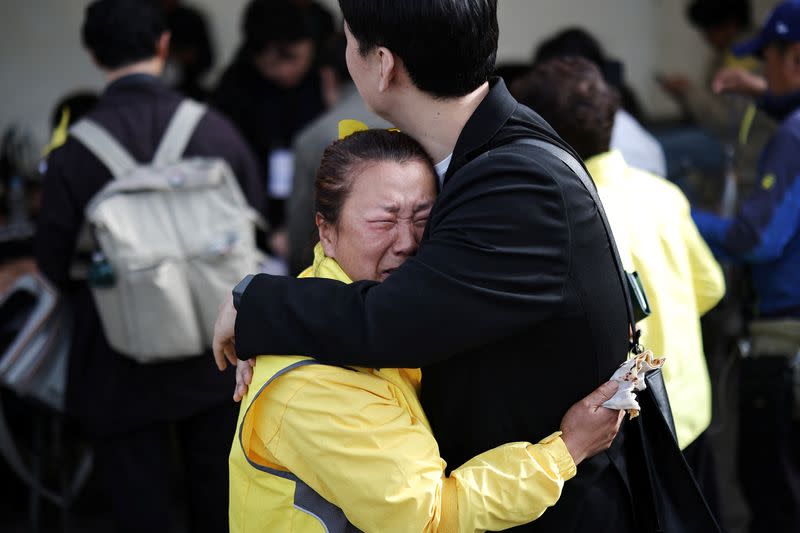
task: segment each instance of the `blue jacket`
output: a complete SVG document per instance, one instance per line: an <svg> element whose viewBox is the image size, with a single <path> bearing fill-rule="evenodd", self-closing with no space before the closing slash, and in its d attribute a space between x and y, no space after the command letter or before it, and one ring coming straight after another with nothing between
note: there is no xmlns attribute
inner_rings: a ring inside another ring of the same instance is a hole
<svg viewBox="0 0 800 533"><path fill-rule="evenodd" d="M800 106L795 106L791 112L782 116L784 120L780 128L764 149L759 164L759 184L733 219L726 219L704 212L693 212L695 222L717 257L722 260L746 262L751 265L752 281L758 296L758 310L761 317L800 318Z"/></svg>

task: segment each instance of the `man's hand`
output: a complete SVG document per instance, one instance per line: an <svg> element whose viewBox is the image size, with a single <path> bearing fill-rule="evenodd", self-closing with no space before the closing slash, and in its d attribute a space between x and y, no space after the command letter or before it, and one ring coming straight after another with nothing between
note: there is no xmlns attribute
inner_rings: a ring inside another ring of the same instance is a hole
<svg viewBox="0 0 800 533"><path fill-rule="evenodd" d="M247 393L253 377L253 369L256 363L256 359L252 359L245 361L238 361L236 367L236 385L233 397L235 402L240 402Z"/></svg>
<svg viewBox="0 0 800 533"><path fill-rule="evenodd" d="M588 396L571 407L563 418L561 423L562 439L566 445L576 465L588 458L608 449L619 431L625 412L607 409L601 405L613 396L619 385L615 382L610 381L602 385Z"/></svg>
<svg viewBox="0 0 800 533"><path fill-rule="evenodd" d="M236 356L234 340L235 330L235 325L237 312L233 304L233 296L229 292L227 296L221 304L219 308L218 315L214 328L214 334L212 346L215 361L218 367L221 371L225 370L229 361L231 365L236 365L238 360Z"/></svg>
<svg viewBox="0 0 800 533"><path fill-rule="evenodd" d="M758 97L767 91L767 83L765 78L740 67L734 67L721 69L715 76L712 85L712 89L715 94L730 93L740 94L752 97Z"/></svg>
<svg viewBox="0 0 800 533"><path fill-rule="evenodd" d="M685 98L688 93L691 86L691 83L687 77L682 75L671 75L669 76L662 76L657 78L657 80L662 89L671 96L679 100Z"/></svg>

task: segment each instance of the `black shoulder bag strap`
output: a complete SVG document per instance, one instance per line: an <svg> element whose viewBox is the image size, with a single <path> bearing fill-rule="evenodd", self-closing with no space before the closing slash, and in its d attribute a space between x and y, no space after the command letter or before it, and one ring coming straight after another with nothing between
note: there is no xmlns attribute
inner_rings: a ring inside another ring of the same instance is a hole
<svg viewBox="0 0 800 533"><path fill-rule="evenodd" d="M646 375L647 388L638 394L643 410L638 421L643 456L648 468L649 483L652 490L656 515L654 530L666 533L710 533L722 532L678 446L674 422L662 374L659 370ZM625 300L627 315L630 327L629 350L637 355L643 351L639 341L641 332L636 326L632 302L628 288L628 280L606 215L595 184L584 166L570 153L552 142L531 138L523 138L512 143L529 145L545 151L557 158L577 175L594 202L603 225L617 268L618 277ZM658 414L653 416L646 412L654 409Z"/></svg>

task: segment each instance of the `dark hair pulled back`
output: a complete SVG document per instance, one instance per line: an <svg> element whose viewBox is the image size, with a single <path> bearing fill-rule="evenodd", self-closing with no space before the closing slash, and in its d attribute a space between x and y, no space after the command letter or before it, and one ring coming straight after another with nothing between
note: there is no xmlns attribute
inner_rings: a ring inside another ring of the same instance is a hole
<svg viewBox="0 0 800 533"><path fill-rule="evenodd" d="M371 163L384 162L393 162L401 164L416 161L424 163L434 173L433 163L420 144L408 135L397 131L377 129L357 132L333 143L325 149L315 181L315 209L329 224L338 225L342 208L352 189L354 173L360 168Z"/></svg>

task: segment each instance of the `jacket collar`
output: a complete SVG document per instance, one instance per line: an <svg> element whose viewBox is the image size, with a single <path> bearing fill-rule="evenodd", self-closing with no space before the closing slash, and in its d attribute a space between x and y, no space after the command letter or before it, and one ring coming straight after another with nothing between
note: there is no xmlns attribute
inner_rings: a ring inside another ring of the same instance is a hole
<svg viewBox="0 0 800 533"><path fill-rule="evenodd" d="M150 88L156 88L165 87L160 79L152 75L141 73L134 73L119 78L108 84L105 89L105 93L114 93L132 88L139 88L143 87Z"/></svg>
<svg viewBox="0 0 800 533"><path fill-rule="evenodd" d="M312 277L336 280L348 284L353 282L343 270L336 260L326 256L321 243L317 243L314 249L314 257L313 264L297 277L303 278Z"/></svg>
<svg viewBox="0 0 800 533"><path fill-rule="evenodd" d="M472 157L474 153L484 148L500 130L517 108L518 104L508 90L502 78L495 77L490 80L490 91L467 122L459 137L454 150L452 160L444 179L445 185L450 177L468 162Z"/></svg>
<svg viewBox="0 0 800 533"><path fill-rule="evenodd" d="M776 96L770 93L765 94L759 101L759 107L772 118L781 122L800 108L800 90L792 93L780 96Z"/></svg>

